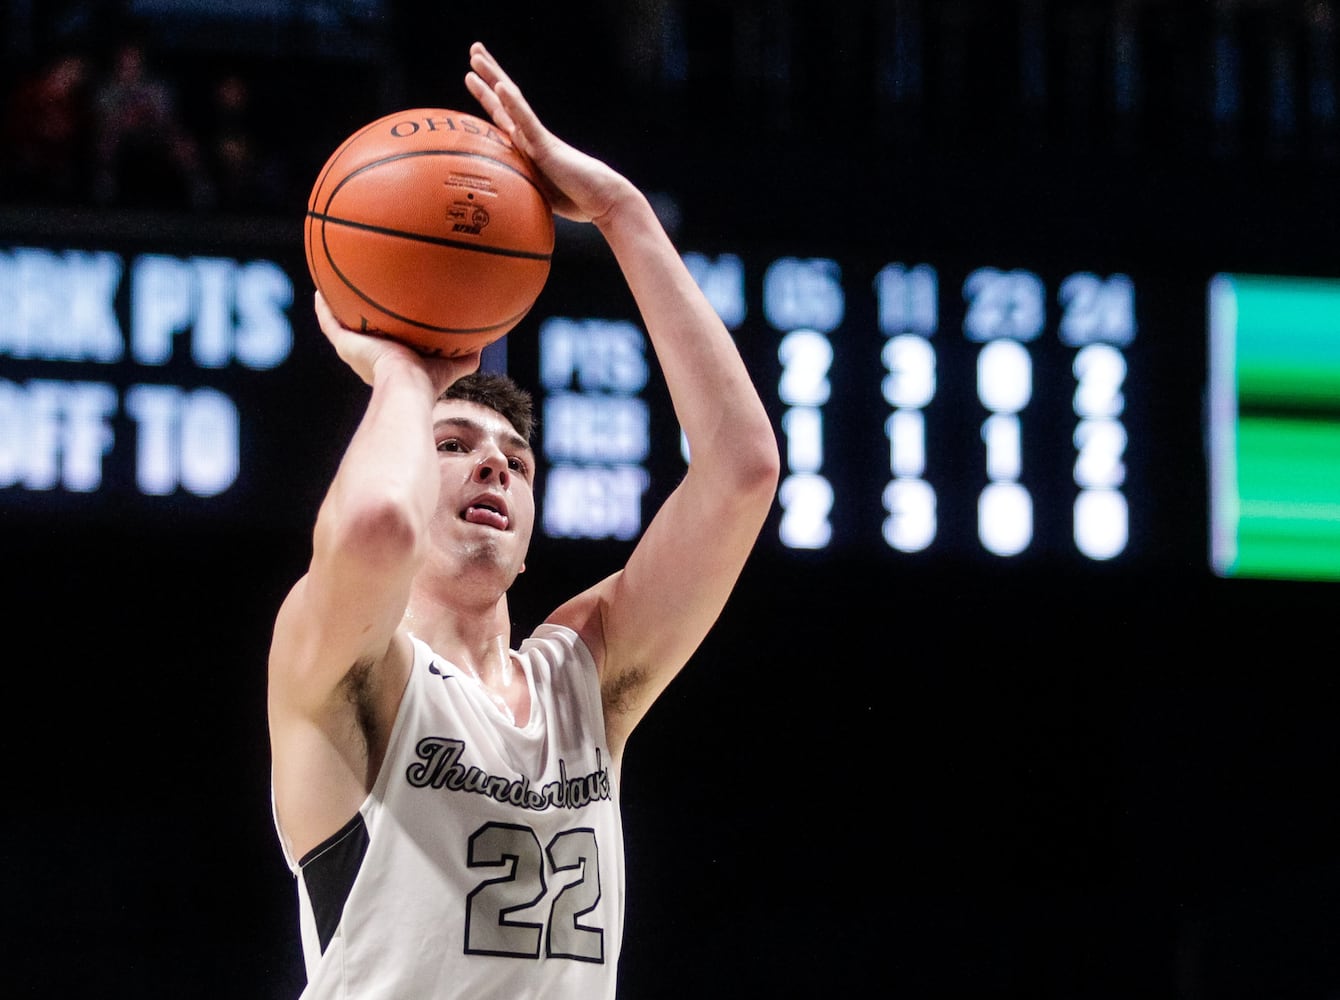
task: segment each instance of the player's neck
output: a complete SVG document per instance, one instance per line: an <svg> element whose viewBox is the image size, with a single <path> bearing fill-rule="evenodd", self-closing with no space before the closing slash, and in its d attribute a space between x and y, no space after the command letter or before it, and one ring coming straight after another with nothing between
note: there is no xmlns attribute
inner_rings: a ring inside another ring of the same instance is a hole
<svg viewBox="0 0 1340 1000"><path fill-rule="evenodd" d="M449 655L449 650L462 655L481 655L492 649L494 636L501 635L511 641L512 620L505 592L492 601L477 599L478 589L458 582L446 587L427 586L420 578L410 590L410 598L405 608L405 627L443 655Z"/></svg>
<svg viewBox="0 0 1340 1000"><path fill-rule="evenodd" d="M490 684L503 677L510 668L508 652L510 648L510 618L505 595L488 608L450 606L428 600L417 594L407 606L403 626L424 641L438 653L472 673L484 683Z"/></svg>
<svg viewBox="0 0 1340 1000"><path fill-rule="evenodd" d="M526 677L510 648L508 632L500 632L484 640L436 650L474 679L514 726L526 726L530 715L530 697Z"/></svg>

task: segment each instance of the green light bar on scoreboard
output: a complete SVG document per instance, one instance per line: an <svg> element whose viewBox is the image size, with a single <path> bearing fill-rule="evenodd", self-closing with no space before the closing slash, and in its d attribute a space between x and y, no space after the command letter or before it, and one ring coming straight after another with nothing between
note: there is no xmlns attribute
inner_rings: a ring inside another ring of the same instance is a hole
<svg viewBox="0 0 1340 1000"><path fill-rule="evenodd" d="M1210 553L1212 569L1219 576L1308 580L1340 580L1340 279L1219 274L1209 283L1209 393Z"/></svg>

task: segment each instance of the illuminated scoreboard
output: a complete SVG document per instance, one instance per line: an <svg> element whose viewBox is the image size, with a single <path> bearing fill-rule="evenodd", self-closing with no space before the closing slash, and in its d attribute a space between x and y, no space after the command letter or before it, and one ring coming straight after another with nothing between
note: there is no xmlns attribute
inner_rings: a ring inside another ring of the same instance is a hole
<svg viewBox="0 0 1340 1000"><path fill-rule="evenodd" d="M147 496L182 494L208 499L233 488L241 470L240 405L209 376L230 369L263 373L288 361L294 340L288 313L293 302L293 281L283 267L268 258L243 261L219 257L181 258L153 252L127 258L113 251L17 247L0 256L0 347L10 372L41 371L42 378L0 380L0 489L39 493L98 493L104 488L108 457L117 447L117 424L124 424L131 442L121 444L136 493ZM187 371L189 382L174 381L163 374Z"/></svg>
<svg viewBox="0 0 1340 1000"><path fill-rule="evenodd" d="M894 556L950 550L1006 559L1032 552L1091 561L1117 560L1140 543L1133 535L1127 466L1133 449L1127 422L1129 397L1139 398L1137 289L1130 275L1077 270L1055 276L1020 267L984 264L955 272L929 261L890 261L865 266L830 258L787 256L753 262L740 255L687 252L684 261L734 337L774 418L784 465L769 546L785 551L882 550ZM662 493L682 474L684 455L659 453L654 416L668 403L655 394L649 345L635 315L610 319L543 314L537 320L537 383L542 392L540 430L546 467L541 528L550 538L636 537L651 510L644 500L660 484ZM508 363L524 367L524 340L514 336Z"/></svg>
<svg viewBox="0 0 1340 1000"><path fill-rule="evenodd" d="M33 221L20 238L0 243L0 512L11 527L51 520L63 526L106 521L129 528L289 529L310 522L323 487L299 469L332 469L338 453L325 436L348 437L359 392L342 378L311 317L311 292L299 246L273 232L119 217L86 230L54 213Z"/></svg>
<svg viewBox="0 0 1340 1000"><path fill-rule="evenodd" d="M1087 569L1103 575L1163 566L1216 575L1340 579L1340 450L1335 404L1340 368L1340 286L1335 278L1265 277L1194 262L1060 244L1044 254L995 239L974 250L897 246L805 254L803 245L685 248L684 261L736 341L773 421L784 469L758 554L802 566L849 558L911 568ZM92 518L157 527L214 525L305 532L366 402L366 388L336 358L316 325L298 231L278 223L270 233L105 228L95 233L34 230L0 245L0 511L12 524ZM529 317L484 355L486 367L506 368L537 395L537 543L589 551L630 545L686 470L687 450L635 303L603 245L559 243L550 280Z"/></svg>

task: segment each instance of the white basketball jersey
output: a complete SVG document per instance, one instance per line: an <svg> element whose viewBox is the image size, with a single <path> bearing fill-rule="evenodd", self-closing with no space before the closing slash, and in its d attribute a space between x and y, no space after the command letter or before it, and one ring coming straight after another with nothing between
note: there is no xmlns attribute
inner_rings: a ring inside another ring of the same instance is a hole
<svg viewBox="0 0 1340 1000"><path fill-rule="evenodd" d="M302 1000L387 1000L571 998L614 998L624 915L624 853L616 771L607 750L599 681L591 655L572 629L542 624L513 655L531 690L531 714L526 726L517 728L471 675L441 658L415 637L413 667L374 789L346 828L290 867L298 878L300 922L309 983Z"/></svg>

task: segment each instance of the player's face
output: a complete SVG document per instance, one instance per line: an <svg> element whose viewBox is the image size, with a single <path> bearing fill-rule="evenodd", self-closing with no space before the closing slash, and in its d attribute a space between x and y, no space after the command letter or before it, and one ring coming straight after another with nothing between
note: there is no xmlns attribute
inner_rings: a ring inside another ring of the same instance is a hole
<svg viewBox="0 0 1340 1000"><path fill-rule="evenodd" d="M520 572L533 530L535 512L533 486L535 453L504 417L484 405L460 400L438 401L434 410L434 435L439 462L440 492L434 531L439 543L461 553L469 561L484 559L508 573L506 584Z"/></svg>

